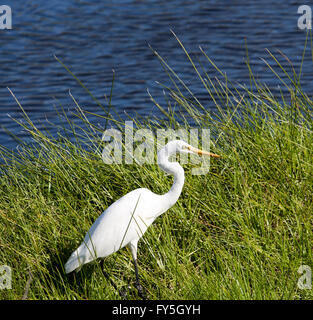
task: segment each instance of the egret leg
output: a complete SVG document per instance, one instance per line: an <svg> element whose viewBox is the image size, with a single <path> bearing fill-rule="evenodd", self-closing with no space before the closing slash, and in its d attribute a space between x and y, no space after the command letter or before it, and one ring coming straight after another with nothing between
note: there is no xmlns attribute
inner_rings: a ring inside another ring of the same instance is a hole
<svg viewBox="0 0 313 320"><path fill-rule="evenodd" d="M129 246L130 249L132 254L134 266L135 267L136 283L137 290L140 297L145 300L147 299L143 291L143 289L140 283L138 268L137 261L137 246L138 240L130 243Z"/></svg>
<svg viewBox="0 0 313 320"><path fill-rule="evenodd" d="M143 291L143 289L140 283L138 270L137 259L134 259L134 263L136 279L136 285L138 292L139 296L143 299L146 300L146 297Z"/></svg>

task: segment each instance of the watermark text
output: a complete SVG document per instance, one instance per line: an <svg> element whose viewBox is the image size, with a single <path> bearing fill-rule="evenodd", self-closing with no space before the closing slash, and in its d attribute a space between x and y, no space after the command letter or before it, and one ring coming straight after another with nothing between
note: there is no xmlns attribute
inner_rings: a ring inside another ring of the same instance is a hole
<svg viewBox="0 0 313 320"><path fill-rule="evenodd" d="M0 30L8 29L12 29L12 11L10 6L6 5L0 5Z"/></svg>
<svg viewBox="0 0 313 320"><path fill-rule="evenodd" d="M11 268L7 265L0 265L0 290L3 289L11 289L12 287L11 283L12 281L12 275Z"/></svg>

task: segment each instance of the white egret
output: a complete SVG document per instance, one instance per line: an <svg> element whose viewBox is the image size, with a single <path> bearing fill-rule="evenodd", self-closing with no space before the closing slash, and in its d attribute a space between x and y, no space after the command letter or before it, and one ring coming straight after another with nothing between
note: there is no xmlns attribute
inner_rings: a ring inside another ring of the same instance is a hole
<svg viewBox="0 0 313 320"><path fill-rule="evenodd" d="M169 174L174 175L174 183L168 192L162 195L156 194L145 188L140 188L132 191L122 197L112 204L101 214L90 228L81 244L71 255L65 265L65 272L69 273L75 270L79 271L82 266L98 258L103 258L113 253L126 246L130 248L134 263L137 289L141 297L143 297L142 289L139 280L137 261L137 245L139 240L156 218L169 209L176 203L181 193L184 183L184 170L178 162L170 162L169 157L174 154L179 153L191 153L201 155L207 155L213 157L220 157L218 155L197 149L181 140L169 141L158 153L158 164L161 169Z"/></svg>

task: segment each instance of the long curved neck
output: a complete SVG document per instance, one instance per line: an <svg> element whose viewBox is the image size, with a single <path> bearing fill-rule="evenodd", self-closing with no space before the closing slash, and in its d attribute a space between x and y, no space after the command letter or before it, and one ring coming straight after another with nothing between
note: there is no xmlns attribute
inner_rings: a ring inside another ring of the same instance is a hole
<svg viewBox="0 0 313 320"><path fill-rule="evenodd" d="M178 162L170 162L168 159L171 154L168 154L165 150L158 155L158 164L161 169L167 173L173 175L174 177L174 181L172 186L168 192L162 196L164 199L165 208L166 210L173 206L177 201L182 191L183 186L185 177L184 176L184 171L183 169Z"/></svg>

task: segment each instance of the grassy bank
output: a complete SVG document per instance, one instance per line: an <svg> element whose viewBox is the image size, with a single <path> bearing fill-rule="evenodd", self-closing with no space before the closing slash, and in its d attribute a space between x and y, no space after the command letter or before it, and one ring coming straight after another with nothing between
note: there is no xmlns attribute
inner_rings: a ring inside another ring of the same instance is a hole
<svg viewBox="0 0 313 320"><path fill-rule="evenodd" d="M271 57L287 80L281 80L288 92L275 97L269 89L255 79L249 65L251 88L234 86L204 53L210 65L216 68L218 78L210 79L202 66L198 66L185 51L195 69L195 73L216 106L215 113L207 109L169 66L156 54L171 79L171 84L164 88L171 102L162 107L154 100L163 115L163 119L133 119L138 127L159 128L211 128L211 151L222 155L222 159L211 161L210 173L202 176L190 175L191 164L185 165L186 181L181 197L175 206L156 220L139 243L138 260L142 283L149 299L313 299L312 290L302 290L297 287L298 269L303 264L313 267L312 251L313 179L313 137L312 100L302 91L300 77L293 69L285 70L275 56ZM39 130L26 114L21 126L33 137L34 147L24 144L13 153L1 146L0 207L0 265L5 264L12 268L12 289L0 290L0 299L21 299L26 292L29 299L120 299L119 294L103 276L98 263L87 264L79 274L65 275L63 266L70 254L81 242L86 231L106 207L126 193L138 187L146 187L157 193L165 193L173 181L155 165L105 165L101 158L101 135L103 130L88 120L90 114L77 106L77 117L81 120L78 124L62 114L68 125L60 129L57 138ZM106 271L118 287L127 291L128 299L138 299L130 251L124 249L105 259ZM123 123L111 110L110 114L98 115L98 122L112 123L123 131ZM273 68L273 77L280 76Z"/></svg>

